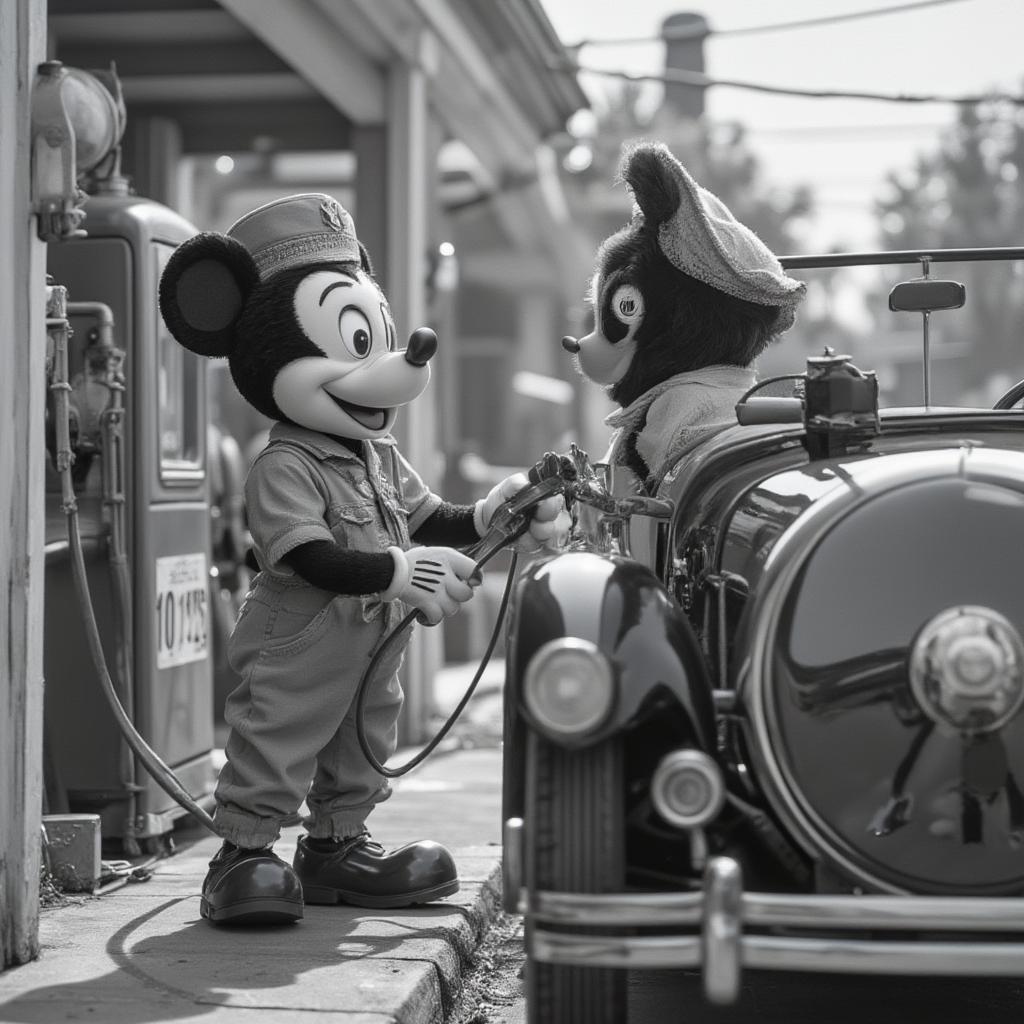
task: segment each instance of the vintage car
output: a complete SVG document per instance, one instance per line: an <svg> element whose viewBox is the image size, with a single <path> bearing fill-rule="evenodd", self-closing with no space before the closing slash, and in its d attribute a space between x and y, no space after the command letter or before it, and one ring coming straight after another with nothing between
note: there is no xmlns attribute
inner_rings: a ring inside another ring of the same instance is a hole
<svg viewBox="0 0 1024 1024"><path fill-rule="evenodd" d="M627 968L699 969L708 1000L725 1004L738 998L742 968L898 974L1024 975L1024 415L1018 408L1024 381L989 408L953 408L930 401L929 314L964 305L964 285L930 277L934 263L1024 259L1024 248L801 257L783 261L790 269L910 263L922 274L889 292L889 309L922 315L925 401L920 407L879 409L879 379L831 350L807 359L804 372L764 381L737 405L737 423L695 445L649 492L614 478L576 449L558 464L577 522L569 549L524 569L512 597L507 647L504 808L506 908L525 914L528 1018L535 1024L615 1024L624 1020Z"/></svg>

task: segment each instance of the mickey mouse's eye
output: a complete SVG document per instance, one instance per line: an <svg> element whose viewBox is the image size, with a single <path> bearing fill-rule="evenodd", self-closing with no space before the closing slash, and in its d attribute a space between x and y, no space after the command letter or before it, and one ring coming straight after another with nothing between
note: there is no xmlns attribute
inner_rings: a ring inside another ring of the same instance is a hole
<svg viewBox="0 0 1024 1024"><path fill-rule="evenodd" d="M644 304L643 297L638 288L630 284L623 284L617 288L613 295L610 306L613 314L622 324L633 325L642 319L644 311Z"/></svg>
<svg viewBox="0 0 1024 1024"><path fill-rule="evenodd" d="M373 340L371 327L366 317L359 308L350 305L343 308L339 317L339 332L343 342L350 353L358 359L363 359L368 355L371 349Z"/></svg>

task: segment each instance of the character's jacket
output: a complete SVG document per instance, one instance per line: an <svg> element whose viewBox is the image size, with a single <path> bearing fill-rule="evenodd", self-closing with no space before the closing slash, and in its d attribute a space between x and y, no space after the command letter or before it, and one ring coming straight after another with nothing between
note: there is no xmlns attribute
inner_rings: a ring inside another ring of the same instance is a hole
<svg viewBox="0 0 1024 1024"><path fill-rule="evenodd" d="M626 465L626 443L630 435L636 433L636 451L644 460L649 470L648 482L660 478L682 453L702 438L736 422L735 405L756 380L754 369L747 367L716 365L676 375L650 389L628 406L607 416L604 422L615 430L608 459L613 465Z"/></svg>

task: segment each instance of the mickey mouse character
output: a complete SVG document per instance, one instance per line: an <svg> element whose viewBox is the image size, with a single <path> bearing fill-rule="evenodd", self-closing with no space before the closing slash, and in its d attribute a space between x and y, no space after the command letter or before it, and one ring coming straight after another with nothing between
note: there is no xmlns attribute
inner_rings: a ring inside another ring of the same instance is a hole
<svg viewBox="0 0 1024 1024"><path fill-rule="evenodd" d="M304 902L389 907L422 904L456 892L459 883L451 854L440 844L421 840L389 853L371 840L363 822L375 805L390 795L387 781L366 762L357 742L354 718L356 686L372 652L413 607L432 625L452 614L473 595L473 560L455 548L477 542L498 507L528 482L521 473L508 477L473 506L453 506L432 493L399 451L390 433L399 409L426 389L437 340L431 330L414 331L405 350L398 350L392 315L349 215L330 195L302 194L275 201L244 216L225 233L201 233L175 250L160 280L160 308L169 330L183 346L206 357L226 357L240 395L276 423L246 478L245 500L259 571L243 604L228 647L228 659L242 682L227 699L225 717L231 729L216 790L215 822L223 841L202 887L201 914L212 923L290 922L302 918ZM405 645L397 641L370 686L364 708L366 735L379 762L393 754L403 696L397 676ZM549 498L536 511L522 549L541 546L556 534L560 503ZM271 852L281 828L304 821L292 866ZM309 812L303 820L297 812L304 799Z"/></svg>
<svg viewBox="0 0 1024 1024"><path fill-rule="evenodd" d="M717 429L735 422L734 404L755 383L754 361L773 339L791 326L807 286L785 275L778 260L753 232L738 222L720 200L697 183L663 143L644 143L626 151L619 172L636 199L631 223L601 243L590 293L595 315L594 330L583 338L563 338L563 347L577 355L580 372L603 386L620 408L605 420L615 430L608 462L628 468L644 488L653 488L686 448Z"/></svg>

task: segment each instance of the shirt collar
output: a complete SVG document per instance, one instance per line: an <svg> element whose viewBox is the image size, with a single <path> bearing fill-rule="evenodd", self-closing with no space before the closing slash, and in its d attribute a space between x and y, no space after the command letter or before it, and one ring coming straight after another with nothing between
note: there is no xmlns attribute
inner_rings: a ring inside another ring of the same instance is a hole
<svg viewBox="0 0 1024 1024"><path fill-rule="evenodd" d="M696 384L710 387L747 389L757 381L753 367L742 367L731 365L712 365L699 370L680 373L651 388L627 407L614 411L605 417L604 423L614 429L625 427L632 430L641 421L654 401L666 392L681 385Z"/></svg>
<svg viewBox="0 0 1024 1024"><path fill-rule="evenodd" d="M270 430L269 441L285 441L300 447L321 460L336 458L356 462L363 461L338 440L324 433L308 429L293 423L278 421ZM382 438L363 442L378 448L393 448L397 442L390 434Z"/></svg>

